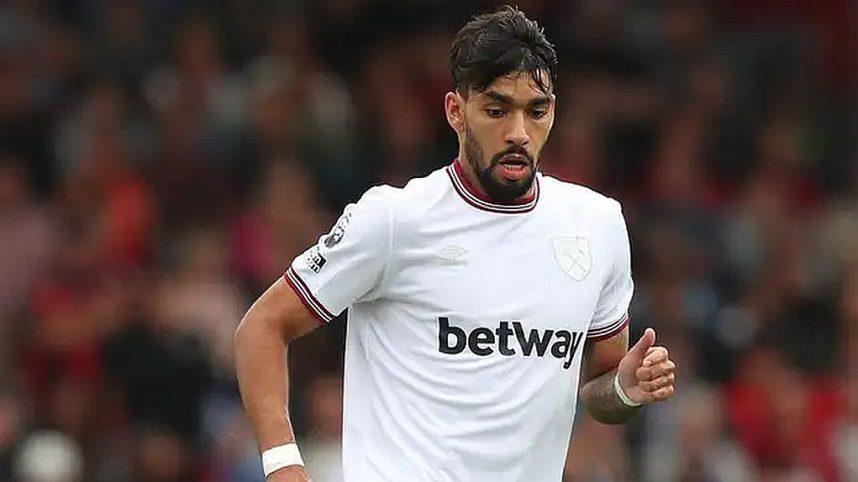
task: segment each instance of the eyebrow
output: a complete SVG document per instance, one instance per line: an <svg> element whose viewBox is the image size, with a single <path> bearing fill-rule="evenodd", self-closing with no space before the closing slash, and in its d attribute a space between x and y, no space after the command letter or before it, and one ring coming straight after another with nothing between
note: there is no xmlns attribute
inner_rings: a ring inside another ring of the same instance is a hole
<svg viewBox="0 0 858 482"><path fill-rule="evenodd" d="M482 93L485 96L495 101L505 104L512 105L516 104L511 96L492 90L488 90ZM546 95L534 97L527 102L526 105L533 106L549 104L554 98L554 94L550 95Z"/></svg>

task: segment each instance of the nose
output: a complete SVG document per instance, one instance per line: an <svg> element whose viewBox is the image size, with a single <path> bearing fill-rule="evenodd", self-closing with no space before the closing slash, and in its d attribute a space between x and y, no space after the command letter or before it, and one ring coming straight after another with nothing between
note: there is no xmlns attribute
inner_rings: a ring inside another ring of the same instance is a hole
<svg viewBox="0 0 858 482"><path fill-rule="evenodd" d="M524 146L529 143L529 136L525 128L525 117L523 112L517 112L510 117L510 122L505 137L505 141L510 144L514 144Z"/></svg>

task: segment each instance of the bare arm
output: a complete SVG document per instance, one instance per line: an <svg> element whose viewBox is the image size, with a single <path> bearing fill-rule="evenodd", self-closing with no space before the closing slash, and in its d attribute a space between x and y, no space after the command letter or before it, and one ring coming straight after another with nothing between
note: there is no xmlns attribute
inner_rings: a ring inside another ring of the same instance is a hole
<svg viewBox="0 0 858 482"><path fill-rule="evenodd" d="M273 447L289 443L295 440L289 417L288 398L287 346L291 341L321 325L281 277L258 298L244 316L235 333L234 344L238 382L244 406L255 432L261 452ZM268 480L280 480L288 470L284 469L274 473ZM303 472L303 468L297 468L288 472ZM281 480L306 480L306 479L285 479Z"/></svg>
<svg viewBox="0 0 858 482"><path fill-rule="evenodd" d="M629 407L618 396L613 385L613 379L617 372L618 365L627 352L629 332L627 325L619 334L605 340L592 342L588 341L585 347L586 361L584 378L586 382L582 385L580 395L588 411L595 420L608 424L624 423L640 410L640 407Z"/></svg>
<svg viewBox="0 0 858 482"><path fill-rule="evenodd" d="M625 327L620 333L608 339L591 342L585 347L586 361L585 381L581 389L581 397L588 411L597 421L608 424L617 424L626 422L640 410L641 406L656 401L664 401L674 394L674 373L675 365L669 360L666 348L653 346L655 339L655 332L649 328L632 349L628 350L629 327ZM636 407L629 406L621 400L614 387L613 380L617 373L623 390L630 399L643 405Z"/></svg>

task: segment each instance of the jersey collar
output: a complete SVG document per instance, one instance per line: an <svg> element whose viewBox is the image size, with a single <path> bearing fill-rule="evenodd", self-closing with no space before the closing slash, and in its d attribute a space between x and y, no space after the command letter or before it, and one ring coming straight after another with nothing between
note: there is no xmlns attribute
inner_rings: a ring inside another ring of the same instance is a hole
<svg viewBox="0 0 858 482"><path fill-rule="evenodd" d="M463 169L458 159L455 159L446 169L448 175L456 192L469 204L479 209L490 212L514 214L525 213L533 210L539 198L539 176L535 175L533 194L506 204L492 201L487 196L476 189L468 180L464 174Z"/></svg>

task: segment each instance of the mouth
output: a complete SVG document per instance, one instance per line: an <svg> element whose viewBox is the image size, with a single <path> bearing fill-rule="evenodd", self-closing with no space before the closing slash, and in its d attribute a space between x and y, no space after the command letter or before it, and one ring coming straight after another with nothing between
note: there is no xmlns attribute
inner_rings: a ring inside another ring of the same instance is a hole
<svg viewBox="0 0 858 482"><path fill-rule="evenodd" d="M530 161L526 156L519 154L507 154L500 159L497 166L498 166L501 176L506 179L512 181L516 181L524 179L528 174L530 167Z"/></svg>

